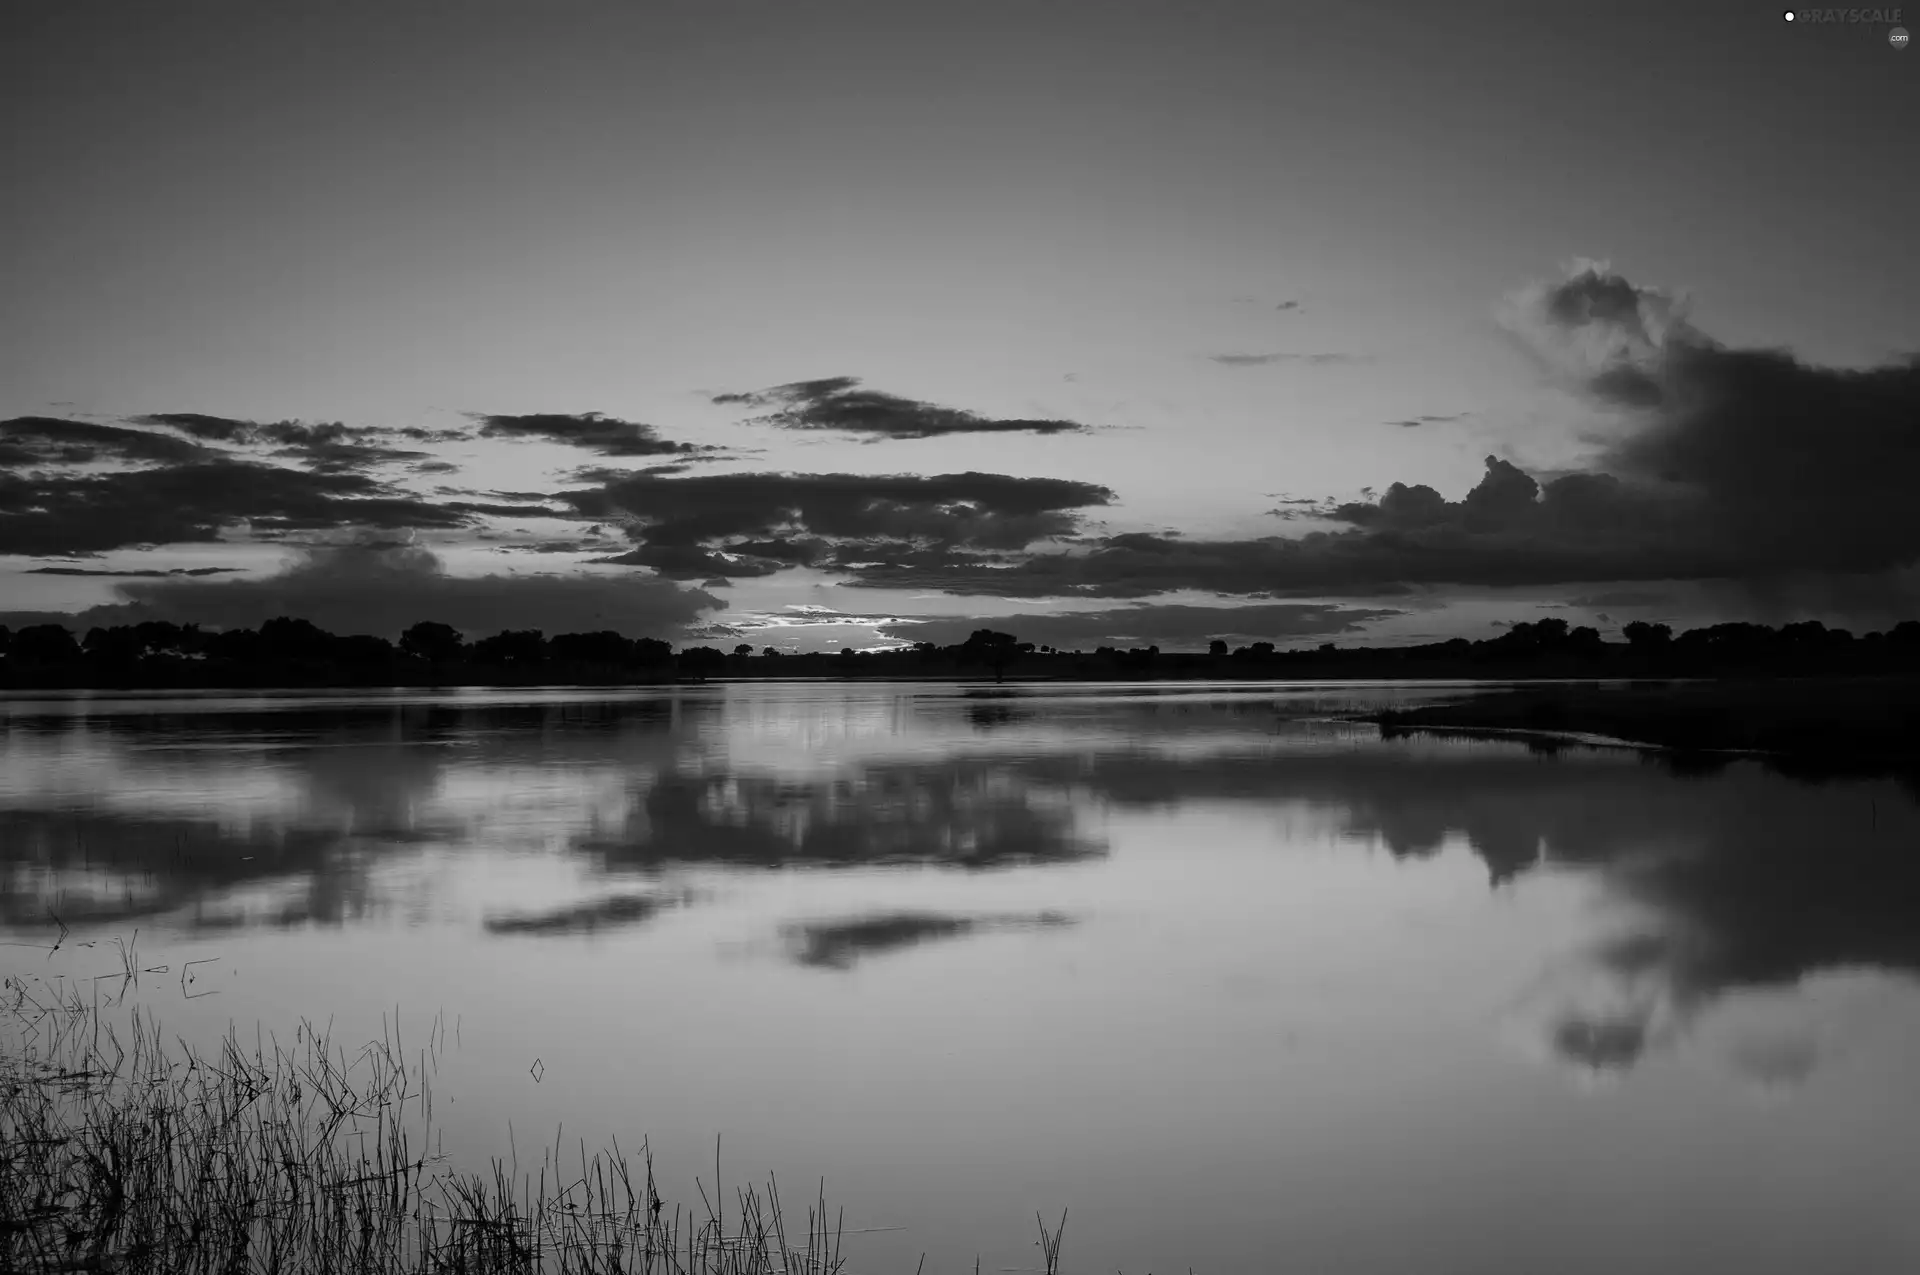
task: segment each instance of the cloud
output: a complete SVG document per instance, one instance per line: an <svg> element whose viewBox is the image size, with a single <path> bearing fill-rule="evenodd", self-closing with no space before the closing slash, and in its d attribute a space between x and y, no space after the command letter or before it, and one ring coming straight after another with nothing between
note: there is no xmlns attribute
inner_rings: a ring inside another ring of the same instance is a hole
<svg viewBox="0 0 1920 1275"><path fill-rule="evenodd" d="M1271 364L1299 362L1314 365L1327 365L1366 361L1368 356L1333 352L1311 353L1275 352L1263 354L1230 353L1210 355L1210 360L1224 366L1237 367L1260 366Z"/></svg>
<svg viewBox="0 0 1920 1275"><path fill-rule="evenodd" d="M25 573L61 576L78 576L130 578L200 577L221 574L237 573L241 568L223 567L213 567L131 570L110 570L56 566L43 566L28 569Z"/></svg>
<svg viewBox="0 0 1920 1275"><path fill-rule="evenodd" d="M789 383L758 392L721 394L711 400L717 404L776 409L760 421L786 429L838 431L869 436L869 442L884 439L921 439L960 433L1028 432L1045 435L1087 431L1088 427L1073 421L1052 419L998 419L859 387L858 378L843 376Z"/></svg>
<svg viewBox="0 0 1920 1275"><path fill-rule="evenodd" d="M1669 607L1677 604L1673 594L1647 590L1620 590L1583 595L1569 599L1566 605L1583 608L1630 608Z"/></svg>
<svg viewBox="0 0 1920 1275"><path fill-rule="evenodd" d="M257 426L257 422L195 413L158 413L131 418L138 423L172 427L201 440L238 443L247 440Z"/></svg>
<svg viewBox="0 0 1920 1275"><path fill-rule="evenodd" d="M614 629L632 636L676 637L706 611L722 605L711 595L652 577L518 575L452 576L429 550L415 546L369 541L312 547L289 569L267 578L226 581L175 580L130 582L118 587L124 603L85 611L73 619L82 627L157 619L219 627L254 627L279 614L305 618L335 633L369 633L391 637L422 618L445 622L470 635L483 635L509 628L538 628L550 633Z"/></svg>
<svg viewBox="0 0 1920 1275"><path fill-rule="evenodd" d="M415 442L444 442L466 437L458 431L350 426L340 422L310 423L289 420L267 423L193 413L158 413L131 418L136 423L162 426L182 431L195 439L242 447L258 447L273 457L296 459L316 472L361 472L382 464L429 460L430 453L393 445L394 439Z"/></svg>
<svg viewBox="0 0 1920 1275"><path fill-rule="evenodd" d="M1276 311L1286 312L1299 310L1302 306L1302 302L1296 299L1289 299L1279 303L1274 307Z"/></svg>
<svg viewBox="0 0 1920 1275"><path fill-rule="evenodd" d="M8 467L30 464L78 465L103 461L189 463L216 455L200 445L166 434L79 421L25 415L0 422L0 464Z"/></svg>
<svg viewBox="0 0 1920 1275"><path fill-rule="evenodd" d="M501 545L493 551L500 553L514 553L559 554L587 552L606 548L605 543L590 539L557 539Z"/></svg>
<svg viewBox="0 0 1920 1275"><path fill-rule="evenodd" d="M1524 290L1509 305L1504 321L1588 402L1622 417L1622 429L1588 468L1542 480L1490 455L1481 482L1457 501L1424 484L1392 483L1378 499L1339 505L1326 515L1347 527L1298 537L1208 541L1142 533L1113 536L1065 552L1038 554L991 571L962 560L855 571L855 584L1009 596L1141 597L1187 587L1249 596L1380 596L1398 587L1448 584L1492 587L1666 580L1733 581L1755 596L1799 596L1805 582L1849 581L1853 595L1910 583L1920 552L1920 503L1911 498L1912 473L1920 472L1920 358L1862 370L1817 366L1780 351L1731 349L1711 340L1687 322L1681 298L1631 284L1595 263L1580 262L1560 281Z"/></svg>
<svg viewBox="0 0 1920 1275"><path fill-rule="evenodd" d="M562 443L613 456L688 455L715 452L722 449L662 439L651 425L608 417L598 411L574 415L556 414L498 415L474 414L472 418L482 422L482 436L533 438Z"/></svg>
<svg viewBox="0 0 1920 1275"><path fill-rule="evenodd" d="M1403 428L1417 428L1427 424L1447 423L1457 421L1464 418L1462 414L1452 414L1450 415L1425 415L1388 422L1388 424Z"/></svg>
<svg viewBox="0 0 1920 1275"><path fill-rule="evenodd" d="M1368 623L1402 614L1399 610L1343 607L1323 604L1285 603L1234 607L1154 605L1075 613L1039 613L924 619L895 618L876 625L889 638L946 645L964 641L971 632L982 627L1013 634L1021 640L1068 650L1090 650L1103 645L1126 647L1160 646L1165 649L1200 649L1216 637L1238 646L1261 640L1283 641L1304 637L1325 637L1358 631Z"/></svg>
<svg viewBox="0 0 1920 1275"><path fill-rule="evenodd" d="M1344 503L1319 516L1350 524L1354 529L1247 540L1196 540L1150 533L1128 533L1099 540L1088 550L1034 555L1002 569L981 573L964 564L933 564L927 569L864 570L854 583L890 587L935 587L962 593L996 593L1006 596L1142 596L1189 587L1236 595L1377 596L1411 585L1454 584L1513 586L1627 578L1655 570L1662 577L1711 571L1720 564L1711 551L1677 539L1684 522L1671 506L1641 496L1604 475L1569 475L1542 486L1509 462L1488 456L1486 477L1459 502L1448 501L1432 487L1395 483L1375 502Z"/></svg>
<svg viewBox="0 0 1920 1275"><path fill-rule="evenodd" d="M545 505L478 502L450 502L442 507L465 513L501 517L567 518L571 516L568 511Z"/></svg>
<svg viewBox="0 0 1920 1275"><path fill-rule="evenodd" d="M927 569L992 560L995 554L1023 550L1040 540L1073 534L1079 527L1079 509L1111 503L1114 494L1104 486L1067 480L974 473L936 475L876 475L750 473L678 478L638 475L611 477L592 489L554 494L580 517L621 521L639 548L617 560L651 567L682 578L758 576L789 566L835 566L863 562Z"/></svg>
<svg viewBox="0 0 1920 1275"><path fill-rule="evenodd" d="M315 470L323 472L361 471L379 464L429 460L431 453L386 445L373 441L385 432L369 428L347 426L339 423L307 424L296 422L279 422L258 427L257 438L275 445L271 455L300 460Z"/></svg>
<svg viewBox="0 0 1920 1275"><path fill-rule="evenodd" d="M396 492L361 474L309 472L221 457L158 468L106 473L12 475L0 471L0 553L43 555L90 554L121 547L216 540L222 530L247 523L257 535L364 525L391 529L458 527L470 521L467 514Z"/></svg>
<svg viewBox="0 0 1920 1275"><path fill-rule="evenodd" d="M1791 572L1861 572L1893 569L1920 559L1920 507L1910 499L1911 476L1920 466L1920 357L1862 370L1818 366L1780 350L1729 348L1698 331L1685 317L1684 298L1633 285L1600 263L1580 262L1563 282L1525 294L1510 324L1544 360L1572 375L1590 399L1625 413L1635 427L1608 448L1599 468L1660 494L1665 504L1684 512L1685 532L1719 560L1711 574L1739 579Z"/></svg>

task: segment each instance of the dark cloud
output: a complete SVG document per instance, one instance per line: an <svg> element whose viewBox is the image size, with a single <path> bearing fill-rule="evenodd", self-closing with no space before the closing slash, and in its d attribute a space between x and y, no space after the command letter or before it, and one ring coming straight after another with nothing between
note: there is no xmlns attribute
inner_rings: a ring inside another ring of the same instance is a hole
<svg viewBox="0 0 1920 1275"><path fill-rule="evenodd" d="M451 576L431 552L415 546L371 542L310 547L299 562L280 574L264 578L216 582L192 580L142 581L118 585L124 603L93 608L68 619L79 628L157 619L219 627L253 627L278 615L298 616L336 633L368 633L392 637L421 618L442 621L474 636L511 628L538 628L550 632L616 630L635 636L676 637L705 611L722 605L710 595L650 577L521 575Z"/></svg>
<svg viewBox="0 0 1920 1275"><path fill-rule="evenodd" d="M257 426L257 422L195 413L158 413L132 418L137 423L173 427L201 440L239 443L247 440Z"/></svg>
<svg viewBox="0 0 1920 1275"><path fill-rule="evenodd" d="M456 502L447 503L444 508L470 514L503 517L521 517L566 518L571 516L568 511L545 505L478 502Z"/></svg>
<svg viewBox="0 0 1920 1275"><path fill-rule="evenodd" d="M23 416L0 422L0 464L15 466L30 464L79 465L103 461L189 463L216 455L197 444L166 434L81 421L33 416Z"/></svg>
<svg viewBox="0 0 1920 1275"><path fill-rule="evenodd" d="M1780 351L1730 349L1710 340L1686 322L1678 299L1633 285L1599 266L1580 264L1564 280L1522 293L1506 316L1510 327L1593 402L1625 416L1626 429L1589 468L1540 480L1504 458L1488 457L1482 481L1457 502L1428 486L1393 483L1379 498L1336 506L1327 516L1348 526L1295 538L1209 541L1140 533L1108 537L1083 550L1036 555L994 571L964 560L860 569L857 584L1008 596L1142 597L1185 587L1251 596L1377 596L1399 587L1449 584L1492 587L1665 580L1735 581L1751 593L1778 595L1789 580L1853 581L1884 594L1920 556L1920 503L1910 499L1911 475L1920 471L1920 358L1863 371L1815 366Z"/></svg>
<svg viewBox="0 0 1920 1275"><path fill-rule="evenodd" d="M936 570L961 561L973 563L1078 530L1078 509L1110 503L1114 493L1101 486L1067 480L978 473L935 475L883 475L746 473L683 478L621 474L590 490L553 494L581 517L622 521L640 547L620 560L688 578L761 575L788 566L836 566L858 562Z"/></svg>
<svg viewBox="0 0 1920 1275"><path fill-rule="evenodd" d="M1339 503L1332 500L1284 499L1275 508L1265 511L1266 515L1288 521L1303 519L1325 519Z"/></svg>
<svg viewBox="0 0 1920 1275"><path fill-rule="evenodd" d="M361 471L380 464L428 460L430 453L392 446L376 441L388 432L366 427L351 427L340 423L306 424L295 422L279 422L260 426L255 437L273 445L271 454L278 457L297 459L316 471L335 472Z"/></svg>
<svg viewBox="0 0 1920 1275"><path fill-rule="evenodd" d="M1447 423L1457 421L1463 418L1461 414L1449 415L1425 415L1388 422L1388 424L1403 428L1417 428L1429 424Z"/></svg>
<svg viewBox="0 0 1920 1275"><path fill-rule="evenodd" d="M1274 310L1283 312L1299 310L1303 304L1295 298L1278 303Z"/></svg>
<svg viewBox="0 0 1920 1275"><path fill-rule="evenodd" d="M1209 356L1212 361L1225 366L1243 367L1296 362L1312 365L1326 365L1365 361L1365 356L1333 352L1311 353L1275 352L1263 354L1228 353Z"/></svg>
<svg viewBox="0 0 1920 1275"><path fill-rule="evenodd" d="M493 551L502 553L517 552L543 554L557 554L587 552L606 548L604 542L590 539L559 539L502 545Z"/></svg>
<svg viewBox="0 0 1920 1275"><path fill-rule="evenodd" d="M223 567L211 567L135 570L111 570L56 566L43 566L28 569L25 573L64 576L81 576L127 578L200 577L238 572L241 568Z"/></svg>
<svg viewBox="0 0 1920 1275"><path fill-rule="evenodd" d="M11 475L0 472L0 553L43 555L91 554L120 547L217 540L222 529L248 524L258 535L362 525L386 528L447 528L467 524L468 515L394 491L361 474L309 472L221 457L160 468L104 473Z"/></svg>
<svg viewBox="0 0 1920 1275"><path fill-rule="evenodd" d="M1653 492L1679 515L1687 536L1716 559L1711 575L1748 579L1798 571L1855 573L1893 569L1920 559L1920 507L1910 497L1911 476L1920 466L1920 357L1868 369L1823 368L1779 350L1729 348L1690 325L1679 300L1657 290L1637 287L1600 264L1582 263L1563 281L1523 297L1514 326L1540 355L1572 376L1593 399L1626 412L1634 428L1608 449L1597 468Z"/></svg>
<svg viewBox="0 0 1920 1275"><path fill-rule="evenodd" d="M231 445L261 447L274 457L294 459L319 472L360 472L381 464L429 460L429 453L393 445L391 440L402 439L412 442L443 442L465 436L455 431L349 426L341 422L309 423L292 420L267 423L193 413L158 413L132 418L136 423L169 427L198 439Z"/></svg>
<svg viewBox="0 0 1920 1275"><path fill-rule="evenodd" d="M481 434L492 437L539 438L614 456L688 455L715 452L721 449L662 439L651 425L608 417L598 411L578 414L473 415L482 425Z"/></svg>
<svg viewBox="0 0 1920 1275"><path fill-rule="evenodd" d="M963 641L973 630L984 627L1016 635L1021 640L1068 650L1089 650L1102 645L1126 647L1159 646L1168 650L1201 648L1216 637L1237 645L1263 640L1280 642L1301 637L1321 637L1360 630L1368 623L1403 613L1395 610L1292 603L1235 607L1155 605L1076 613L976 616L913 621L898 619L877 625L887 637L946 645Z"/></svg>
<svg viewBox="0 0 1920 1275"><path fill-rule="evenodd" d="M1569 599L1567 605L1584 608L1626 608L1669 607L1675 605L1676 599L1669 593L1644 590L1619 590L1583 595Z"/></svg>
<svg viewBox="0 0 1920 1275"><path fill-rule="evenodd" d="M1042 434L1085 432L1088 427L1073 421L1045 419L998 419L859 387L858 378L842 376L790 383L759 392L717 395L713 403L776 409L760 420L786 429L835 431L867 435L872 442L882 439L920 439L960 433L1024 432Z"/></svg>

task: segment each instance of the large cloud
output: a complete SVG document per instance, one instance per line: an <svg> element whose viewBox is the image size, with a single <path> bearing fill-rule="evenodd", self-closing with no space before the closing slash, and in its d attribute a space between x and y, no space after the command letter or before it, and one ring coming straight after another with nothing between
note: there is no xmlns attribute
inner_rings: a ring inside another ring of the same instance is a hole
<svg viewBox="0 0 1920 1275"><path fill-rule="evenodd" d="M195 443L166 434L73 420L23 415L0 423L0 466L14 467L32 464L78 465L101 461L185 463L212 458L216 454Z"/></svg>
<svg viewBox="0 0 1920 1275"><path fill-rule="evenodd" d="M959 433L1028 432L1042 435L1086 431L1088 427L1073 421L1053 419L998 419L860 387L858 378L842 376L789 383L761 391L717 395L713 403L775 409L761 420L787 429L844 432L868 436L868 441L887 439L921 439Z"/></svg>
<svg viewBox="0 0 1920 1275"><path fill-rule="evenodd" d="M354 526L385 528L451 528L469 523L469 513L422 500L359 471L383 460L425 455L365 441L377 436L438 437L431 431L379 431L286 422L270 425L187 413L137 418L143 429L40 417L21 417L0 423L0 554L66 555L95 553L127 546L213 541L225 530L245 524L264 536ZM306 461L305 470L270 464L204 442L261 446Z"/></svg>
<svg viewBox="0 0 1920 1275"><path fill-rule="evenodd" d="M1025 614L889 621L877 626L890 638L946 645L964 641L973 630L983 627L1016 635L1020 640L1067 650L1090 649L1104 645L1126 647L1159 646L1169 649L1198 648L1217 637L1237 646L1255 641L1332 635L1357 631L1367 623L1401 614L1394 610L1297 603L1229 607L1178 605L1139 606L1078 613Z"/></svg>
<svg viewBox="0 0 1920 1275"><path fill-rule="evenodd" d="M386 528L446 528L467 524L467 514L394 491L361 474L305 471L218 457L182 465L104 473L35 473L24 476L0 472L0 553L44 555L89 554L127 546L215 541L223 529L247 523L259 534L365 525Z"/></svg>
<svg viewBox="0 0 1920 1275"><path fill-rule="evenodd" d="M173 428L196 439L239 447L258 447L273 456L298 460L315 470L326 472L364 471L381 464L428 460L430 453L396 445L401 441L416 443L449 441L465 437L460 431L349 426L339 422L311 423L290 420L266 423L194 413L158 413L133 418L136 423Z"/></svg>
<svg viewBox="0 0 1920 1275"><path fill-rule="evenodd" d="M745 473L682 478L641 475L610 477L593 489L555 494L583 517L622 521L639 547L618 559L685 578L761 575L787 566L849 566L860 563L901 564L914 570L934 570L959 557L967 561L1024 550L1039 540L1073 534L1079 526L1078 509L1110 503L1114 493L1098 485L1067 480L978 473L935 475L882 475Z"/></svg>
<svg viewBox="0 0 1920 1275"><path fill-rule="evenodd" d="M627 576L451 576L432 553L422 547L374 542L311 548L292 568L268 578L227 581L179 580L130 582L117 587L125 603L90 610L62 620L77 628L158 619L220 627L253 627L280 614L304 618L335 633L369 633L393 637L417 620L444 621L473 636L511 628L540 628L550 633L614 629L633 636L677 637L705 611L722 605L711 595L655 578Z"/></svg>
<svg viewBox="0 0 1920 1275"><path fill-rule="evenodd" d="M1920 358L1860 371L1816 366L1783 351L1730 349L1690 325L1678 298L1633 284L1604 266L1582 262L1562 280L1520 293L1506 315L1511 328L1591 402L1623 417L1624 429L1589 469L1541 481L1493 456L1480 483L1457 502L1424 485L1392 484L1377 501L1337 506L1329 515L1348 529L1290 538L1208 541L1144 534L1112 536L1085 550L1039 555L1000 570L965 561L862 569L855 583L888 587L929 587L970 594L1138 597L1181 587L1244 595L1371 595L1408 585L1509 586L1679 579L1736 581L1753 586L1799 575L1858 578L1920 561L1920 503L1910 499L1911 475L1920 471Z"/></svg>
<svg viewBox="0 0 1920 1275"><path fill-rule="evenodd" d="M536 438L567 444L607 455L624 456L688 455L721 449L662 439L651 425L607 417L602 413L590 412L578 414L475 415L482 424L481 434L492 437Z"/></svg>

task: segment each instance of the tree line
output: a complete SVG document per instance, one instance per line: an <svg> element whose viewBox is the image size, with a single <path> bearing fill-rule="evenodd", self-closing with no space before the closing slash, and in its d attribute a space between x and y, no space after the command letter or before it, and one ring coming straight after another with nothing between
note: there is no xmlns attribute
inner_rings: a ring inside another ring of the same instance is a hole
<svg viewBox="0 0 1920 1275"><path fill-rule="evenodd" d="M606 630L548 636L536 629L506 630L473 641L445 622L420 621L393 640L369 634L335 635L302 618L278 617L255 628L207 629L161 621L89 629L82 637L58 623L0 629L0 678L8 685L116 685L419 684L658 681L715 676L1061 677L1660 676L1871 674L1920 672L1920 620L1861 635L1812 621L1775 627L1746 623L1715 624L1676 634L1667 624L1630 623L1618 643L1557 618L1515 623L1493 638L1390 647L1338 646L1283 650L1264 640L1235 648L1216 638L1204 653L1147 647L1063 650L984 628L949 646L924 642L881 651L793 654L741 642L728 651L705 645L683 646Z"/></svg>

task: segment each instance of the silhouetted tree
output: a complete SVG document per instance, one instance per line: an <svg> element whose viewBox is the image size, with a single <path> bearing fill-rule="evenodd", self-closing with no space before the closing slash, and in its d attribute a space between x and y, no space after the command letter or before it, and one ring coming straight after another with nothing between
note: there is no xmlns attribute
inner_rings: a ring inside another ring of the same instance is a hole
<svg viewBox="0 0 1920 1275"><path fill-rule="evenodd" d="M174 656L190 656L202 652L205 636L197 624L181 625L166 621L145 621L135 626L135 631L146 652L151 655Z"/></svg>
<svg viewBox="0 0 1920 1275"><path fill-rule="evenodd" d="M1631 647L1639 649L1655 649L1664 647L1672 641L1673 635L1671 627L1664 624L1654 624L1643 621L1634 621L1624 626L1622 632Z"/></svg>
<svg viewBox="0 0 1920 1275"><path fill-rule="evenodd" d="M572 633L556 635L548 642L548 655L552 660L611 666L624 666L634 662L634 643L614 630L602 630L585 633Z"/></svg>
<svg viewBox="0 0 1920 1275"><path fill-rule="evenodd" d="M396 647L390 640L376 635L358 634L333 639L333 656L346 663L362 665L376 665L390 662L396 656Z"/></svg>
<svg viewBox="0 0 1920 1275"><path fill-rule="evenodd" d="M255 630L244 628L232 628L208 636L202 644L209 658L225 661L250 662L261 657L261 649L259 635Z"/></svg>
<svg viewBox="0 0 1920 1275"><path fill-rule="evenodd" d="M547 655L547 644L540 630L504 630L473 645L473 657L483 663L525 666L543 663Z"/></svg>
<svg viewBox="0 0 1920 1275"><path fill-rule="evenodd" d="M304 619L282 616L264 622L258 631L260 651L267 658L308 659L323 659L330 656L336 640L333 635Z"/></svg>
<svg viewBox="0 0 1920 1275"><path fill-rule="evenodd" d="M400 652L411 657L438 663L458 659L463 653L466 645L462 634L450 625L431 621L422 621L412 625L402 633L399 643Z"/></svg>
<svg viewBox="0 0 1920 1275"><path fill-rule="evenodd" d="M41 624L24 627L14 634L9 653L10 658L24 663L51 664L71 662L80 658L81 650L72 633L60 624Z"/></svg>
<svg viewBox="0 0 1920 1275"><path fill-rule="evenodd" d="M105 664L123 665L135 663L144 653L145 646L132 626L114 626L110 628L96 626L89 631L81 643L83 651L91 658Z"/></svg>
<svg viewBox="0 0 1920 1275"><path fill-rule="evenodd" d="M706 646L698 646L682 650L676 659L683 673L701 678L725 669L727 661L725 654L717 648Z"/></svg>
<svg viewBox="0 0 1920 1275"><path fill-rule="evenodd" d="M674 656L672 647L668 642L653 638L639 638L634 641L633 648L635 662L644 667L661 666L670 662Z"/></svg>
<svg viewBox="0 0 1920 1275"><path fill-rule="evenodd" d="M1209 642L1208 649L1208 655L1217 658L1226 656L1229 650L1228 643L1222 639L1214 639Z"/></svg>

